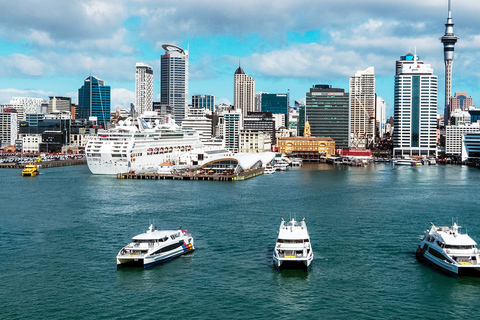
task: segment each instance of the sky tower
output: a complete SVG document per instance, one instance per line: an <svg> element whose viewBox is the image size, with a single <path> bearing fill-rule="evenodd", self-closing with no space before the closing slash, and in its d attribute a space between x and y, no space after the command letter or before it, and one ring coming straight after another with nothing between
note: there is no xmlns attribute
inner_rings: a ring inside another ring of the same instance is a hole
<svg viewBox="0 0 480 320"><path fill-rule="evenodd" d="M453 24L451 16L451 4L450 0L448 0L448 15L447 22L445 25L445 35L440 39L444 46L444 52L445 74L445 98L444 121L446 126L448 122L450 117L450 101L452 86L452 68L454 56L454 46L458 39L453 32Z"/></svg>

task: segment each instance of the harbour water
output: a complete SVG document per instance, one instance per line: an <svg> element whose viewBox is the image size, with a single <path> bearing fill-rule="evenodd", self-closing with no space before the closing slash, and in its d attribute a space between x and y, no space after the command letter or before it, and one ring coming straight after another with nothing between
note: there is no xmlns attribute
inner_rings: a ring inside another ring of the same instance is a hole
<svg viewBox="0 0 480 320"><path fill-rule="evenodd" d="M480 241L480 170L463 166L395 167L389 164L377 164L364 167L333 166L326 164L308 164L302 168L237 182L158 180L118 180L114 177L91 175L86 166L78 166L43 169L37 178L22 178L20 169L1 169L0 241L2 253L0 263L0 319L279 319L409 319L414 318L443 319L477 318L480 311L480 278L452 278L416 261L414 254L418 244L418 237L433 221L437 225L450 225L455 218L476 241ZM187 229L195 238L195 252L150 269L116 269L115 255L135 235L146 230L150 222L160 228ZM315 254L310 273L299 270L276 271L272 263L272 252L281 218L305 218Z"/></svg>

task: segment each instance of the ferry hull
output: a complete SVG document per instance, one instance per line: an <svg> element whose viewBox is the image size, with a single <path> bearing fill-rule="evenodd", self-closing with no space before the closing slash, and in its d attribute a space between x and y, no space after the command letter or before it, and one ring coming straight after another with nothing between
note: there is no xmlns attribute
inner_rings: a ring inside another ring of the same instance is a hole
<svg viewBox="0 0 480 320"><path fill-rule="evenodd" d="M175 258L185 254L188 254L194 251L193 245L191 249L181 248L176 250L172 250L171 252L162 253L161 255L146 257L139 257L137 258L128 256L120 257L117 256L117 269L125 267L138 267L147 268L163 263L167 262Z"/></svg>

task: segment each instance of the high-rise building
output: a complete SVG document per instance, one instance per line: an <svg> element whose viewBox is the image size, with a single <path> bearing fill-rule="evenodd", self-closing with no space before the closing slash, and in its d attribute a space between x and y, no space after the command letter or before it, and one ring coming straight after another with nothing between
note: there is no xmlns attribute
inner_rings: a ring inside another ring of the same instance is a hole
<svg viewBox="0 0 480 320"><path fill-rule="evenodd" d="M450 116L451 114L454 110L459 110L466 111L470 108L473 107L473 101L472 97L468 97L466 92L455 92L455 96L450 98L449 108L449 112Z"/></svg>
<svg viewBox="0 0 480 320"><path fill-rule="evenodd" d="M245 118L248 112L254 112L255 108L255 80L251 77L245 74L245 73L241 67L238 67L234 74L234 108L242 110L242 117Z"/></svg>
<svg viewBox="0 0 480 320"><path fill-rule="evenodd" d="M48 113L65 111L67 112L71 112L71 99L70 97L50 96L49 99L47 110Z"/></svg>
<svg viewBox="0 0 480 320"><path fill-rule="evenodd" d="M451 109L449 104L451 95L452 85L452 69L454 57L454 47L458 39L454 34L453 29L454 23L453 25L451 14L451 4L450 0L448 0L448 15L447 22L445 25L445 33L441 40L444 46L444 52L445 74L445 98L444 121L447 126L450 115Z"/></svg>
<svg viewBox="0 0 480 320"><path fill-rule="evenodd" d="M207 109L211 111L215 111L215 96L213 95L192 95L192 108L200 108Z"/></svg>
<svg viewBox="0 0 480 320"><path fill-rule="evenodd" d="M256 105L259 107L259 111L264 112L270 112L273 114L284 114L284 123L280 124L275 124L279 127L283 126L288 128L289 105L288 100L288 93L282 94L257 93L255 97L256 101Z"/></svg>
<svg viewBox="0 0 480 320"><path fill-rule="evenodd" d="M78 91L78 119L88 119L91 117L96 117L98 124L110 123L111 100L111 96L110 94L111 90L110 86L105 86L104 81L92 76L85 79L84 84Z"/></svg>
<svg viewBox="0 0 480 320"><path fill-rule="evenodd" d="M380 138L382 138L386 132L386 104L385 100L380 97L376 96L375 117L376 129L376 135Z"/></svg>
<svg viewBox="0 0 480 320"><path fill-rule="evenodd" d="M370 67L365 70L356 72L355 76L350 77L349 107L350 111L349 120L349 147L363 149L367 147L370 147L375 140L375 105L376 101L375 96L375 82L374 67Z"/></svg>
<svg viewBox="0 0 480 320"><path fill-rule="evenodd" d="M304 136L305 121L308 120L310 127L312 137L333 138L337 149L347 149L349 145L349 93L340 88L334 88L330 85L316 85L306 93L306 106L299 105L299 121L297 135Z"/></svg>
<svg viewBox="0 0 480 320"><path fill-rule="evenodd" d="M177 46L169 44L165 44L161 47L165 50L165 54L161 56L161 103L172 106L174 110L175 122L180 126L185 115L188 104L188 51L185 50Z"/></svg>
<svg viewBox="0 0 480 320"><path fill-rule="evenodd" d="M5 147L3 146L13 145L15 144L15 140L17 140L18 134L18 120L17 118L18 114L14 112L4 112L0 111L0 146Z"/></svg>
<svg viewBox="0 0 480 320"><path fill-rule="evenodd" d="M148 65L144 63L136 63L135 91L136 100L135 103L135 114L140 115L147 111L153 111L153 72L152 68Z"/></svg>
<svg viewBox="0 0 480 320"><path fill-rule="evenodd" d="M416 55L408 54L397 61L397 71L395 78L394 115L394 156L436 156L436 127L437 105L437 76L433 74L433 70L429 64L424 64ZM401 64L401 69L398 68Z"/></svg>
<svg viewBox="0 0 480 320"><path fill-rule="evenodd" d="M228 110L223 113L223 115L220 115L218 119L219 121L219 136L223 137L224 145L227 150L234 152L239 152L239 135L242 128L242 111L238 109L236 110Z"/></svg>
<svg viewBox="0 0 480 320"><path fill-rule="evenodd" d="M203 142L210 140L212 137L212 119L207 117L205 110L205 108L189 108L188 112L186 116L182 122L182 128L188 128L192 129L196 131L200 134L200 140Z"/></svg>

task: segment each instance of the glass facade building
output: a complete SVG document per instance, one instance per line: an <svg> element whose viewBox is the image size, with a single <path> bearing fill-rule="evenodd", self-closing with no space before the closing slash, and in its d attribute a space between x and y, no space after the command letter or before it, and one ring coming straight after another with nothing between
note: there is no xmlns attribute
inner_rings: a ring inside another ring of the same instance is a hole
<svg viewBox="0 0 480 320"><path fill-rule="evenodd" d="M299 108L299 122L297 136L303 136L306 118L311 126L311 137L317 137L331 138L335 140L335 145L337 149L348 149L349 141L349 94L344 89L338 88L333 88L329 85L315 85L306 95L306 105Z"/></svg>
<svg viewBox="0 0 480 320"><path fill-rule="evenodd" d="M260 93L258 97L260 106L260 110L263 112L270 112L273 114L285 114L285 123L283 124L287 129L288 127L289 116L288 109L289 105L288 100L288 94L278 94Z"/></svg>
<svg viewBox="0 0 480 320"><path fill-rule="evenodd" d="M97 117L97 122L100 124L110 123L111 99L111 90L110 86L105 86L104 81L90 75L85 81L83 86L78 91L78 117L81 119L89 119L89 117Z"/></svg>
<svg viewBox="0 0 480 320"><path fill-rule="evenodd" d="M207 109L213 112L215 108L215 96L213 95L192 95L192 108L197 109L201 108L206 109Z"/></svg>

